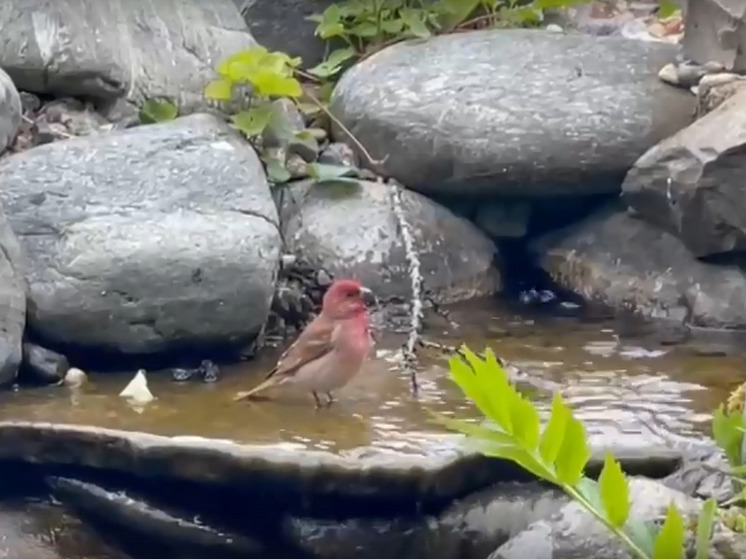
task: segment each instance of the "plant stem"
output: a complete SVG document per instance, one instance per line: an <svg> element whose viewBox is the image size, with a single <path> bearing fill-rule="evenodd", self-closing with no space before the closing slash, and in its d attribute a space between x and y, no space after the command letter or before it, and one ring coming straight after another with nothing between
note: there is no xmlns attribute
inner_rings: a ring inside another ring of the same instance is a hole
<svg viewBox="0 0 746 559"><path fill-rule="evenodd" d="M331 121L339 127L355 145L363 156L364 156L373 171L380 175L385 175L385 173L381 167L388 157L388 155L381 160L375 160L372 156L362 144L344 124L332 114L330 110L309 91L306 90L305 93L313 103L329 117Z"/></svg>

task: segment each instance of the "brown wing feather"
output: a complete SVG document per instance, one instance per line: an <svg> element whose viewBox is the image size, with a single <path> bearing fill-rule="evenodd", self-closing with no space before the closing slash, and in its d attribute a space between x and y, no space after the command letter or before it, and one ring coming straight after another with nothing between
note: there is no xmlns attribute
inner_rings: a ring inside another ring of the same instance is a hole
<svg viewBox="0 0 746 559"><path fill-rule="evenodd" d="M322 316L317 316L306 328L295 341L280 357L276 365L267 377L291 375L305 364L321 357L332 349L332 336L335 325L333 321L328 320Z"/></svg>

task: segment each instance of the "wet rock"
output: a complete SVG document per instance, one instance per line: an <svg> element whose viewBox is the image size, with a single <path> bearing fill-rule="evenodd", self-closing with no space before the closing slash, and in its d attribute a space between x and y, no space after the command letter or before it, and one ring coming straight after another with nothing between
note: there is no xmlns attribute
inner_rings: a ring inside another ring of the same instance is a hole
<svg viewBox="0 0 746 559"><path fill-rule="evenodd" d="M722 72L723 68L721 64L712 62L701 65L686 61L679 63L670 63L666 65L659 71L658 75L660 79L667 83L688 89L698 85L704 76L717 73Z"/></svg>
<svg viewBox="0 0 746 559"><path fill-rule="evenodd" d="M687 128L664 140L644 154L629 172L623 184L623 200L639 217L670 232L680 239L693 254L699 257L746 251L746 201L744 197L743 178L746 173L746 92L745 89Z"/></svg>
<svg viewBox="0 0 746 559"><path fill-rule="evenodd" d="M150 354L217 343L241 345L258 334L268 314L280 255L280 241L276 212L260 161L252 148L225 123L203 113L173 121L45 145L0 160L4 188L0 194L13 226L30 258L29 325L45 339L81 347L92 347L130 354Z"/></svg>
<svg viewBox="0 0 746 559"><path fill-rule="evenodd" d="M626 213L622 208L609 207L578 224L539 239L533 246L542 267L556 283L580 296L588 302L597 302L619 311L630 311L651 318L712 328L740 328L746 326L746 269L735 265L718 265L698 261L676 237Z"/></svg>
<svg viewBox="0 0 746 559"><path fill-rule="evenodd" d="M727 73L707 75L699 82L697 89L697 95L698 103L697 114L699 118L714 110L737 93L746 89L746 78L737 74Z"/></svg>
<svg viewBox="0 0 746 559"><path fill-rule="evenodd" d="M419 515L395 518L359 518L339 520L291 517L285 518L281 531L288 542L315 557L326 559L376 559L384 548L389 559L429 559L436 549L438 559L482 559L497 547L536 521L547 518L565 505L568 499L561 492L536 483L504 483L482 490L454 503L438 515Z"/></svg>
<svg viewBox="0 0 746 559"><path fill-rule="evenodd" d="M539 559L571 559L579 557L602 557L606 559L630 559L632 555L618 538L576 503L570 503L548 519L538 521L493 552L488 559L525 559L529 557ZM660 522L664 519L669 505L673 503L686 519L696 522L702 502L664 486L660 482L643 478L632 478L630 482L631 517L641 521ZM716 533L709 557L721 559L736 559L746 553L746 539L720 526Z"/></svg>
<svg viewBox="0 0 746 559"><path fill-rule="evenodd" d="M5 151L14 139L21 121L22 109L21 99L17 90L12 80L0 65L0 154Z"/></svg>
<svg viewBox="0 0 746 559"><path fill-rule="evenodd" d="M627 170L646 150L691 122L695 100L691 94L660 82L656 75L661 66L673 60L678 49L671 45L530 30L489 30L439 36L428 40L398 44L376 54L346 72L335 88L330 108L378 160L388 157L384 165L386 172L408 187L433 195L502 195L532 197L617 193Z"/></svg>
<svg viewBox="0 0 746 559"><path fill-rule="evenodd" d="M68 387L73 388L78 388L87 382L88 380L87 374L79 368L71 367L73 368L68 369L63 378L60 384L63 384Z"/></svg>
<svg viewBox="0 0 746 559"><path fill-rule="evenodd" d="M736 489L732 478L729 474L730 468L722 450L712 441L698 441L697 446L692 448L680 448L684 456L681 466L674 472L660 480L666 486L691 496L703 499L713 498L719 503L724 503L735 496Z"/></svg>
<svg viewBox="0 0 746 559"><path fill-rule="evenodd" d="M322 13L334 0L317 0L310 2L303 0L285 0L281 2L274 0L234 0L256 40L268 49L281 51L295 57L302 57L304 67L314 66L324 59L326 43L315 35L317 23L308 21L307 17L317 13Z"/></svg>
<svg viewBox="0 0 746 559"><path fill-rule="evenodd" d="M198 368L173 368L170 370L172 379L177 382L182 382L190 380L198 374L199 370Z"/></svg>
<svg viewBox="0 0 746 559"><path fill-rule="evenodd" d="M256 554L263 550L263 545L245 536L225 532L202 523L194 516L154 506L145 500L122 491L115 492L91 483L62 477L47 477L46 481L55 497L63 503L96 521L105 520L107 524L120 526L143 537L173 549L188 548L190 552L209 553Z"/></svg>
<svg viewBox="0 0 746 559"><path fill-rule="evenodd" d="M684 54L688 59L701 63L715 61L721 63L727 70L739 72L746 70L746 52L743 47L746 43L746 11L741 3L722 0L699 0L688 2L683 43Z"/></svg>
<svg viewBox="0 0 746 559"><path fill-rule="evenodd" d="M217 491L222 489L243 503L253 499L270 507L281 507L284 513L294 516L334 516L350 514L371 517L386 515L434 514L451 504L453 500L499 482L528 480L527 475L512 464L478 455L459 446L460 437L444 438L442 444L434 441L425 453L407 454L367 447L362 447L339 454L321 451L289 449L274 445L241 445L229 441L191 437L170 437L86 426L25 422L0 422L0 458L36 464L78 466L111 473L128 474L142 480L188 482ZM622 446L616 455L628 474L662 477L674 471L681 462L682 454L665 448L643 445L638 448ZM597 475L607 448L597 447L588 466L589 475Z"/></svg>
<svg viewBox="0 0 746 559"><path fill-rule="evenodd" d="M342 274L356 277L375 292L379 299L409 297L411 288L408 265L396 219L393 203L394 186L363 181L357 182L313 185L306 183L286 189L280 212L287 248L313 265L337 275ZM499 276L493 265L495 250L493 243L468 221L454 215L447 209L416 193L402 190L401 195L403 210L413 232L426 288L432 291L437 302L451 302L492 294L499 286Z"/></svg>
<svg viewBox="0 0 746 559"><path fill-rule="evenodd" d="M21 377L26 380L48 384L58 382L63 379L66 372L70 367L67 357L61 354L33 343L23 343L23 366L21 372Z"/></svg>
<svg viewBox="0 0 746 559"><path fill-rule="evenodd" d="M78 96L109 100L123 97L139 105L146 99L157 97L171 98L181 109L182 114L204 107L203 87L214 75L215 65L223 58L256 44L232 0L167 0L144 4L129 2L99 2L95 0L64 0L49 2L42 0L12 0L5 3L0 20L0 27L5 30L0 57L0 64L22 90L59 96ZM80 18L81 10L87 15Z"/></svg>

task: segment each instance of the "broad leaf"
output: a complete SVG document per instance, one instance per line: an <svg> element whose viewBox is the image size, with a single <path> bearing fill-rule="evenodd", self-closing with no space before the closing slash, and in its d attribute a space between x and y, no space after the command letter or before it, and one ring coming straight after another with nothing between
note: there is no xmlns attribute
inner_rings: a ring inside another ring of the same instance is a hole
<svg viewBox="0 0 746 559"><path fill-rule="evenodd" d="M406 9L401 10L401 17L408 29L415 37L422 38L427 38L432 35L425 22L425 14L424 10Z"/></svg>
<svg viewBox="0 0 746 559"><path fill-rule="evenodd" d="M165 122L173 120L178 116L178 109L174 104L167 100L158 100L153 99L145 101L140 112L140 118L143 123L152 123Z"/></svg>
<svg viewBox="0 0 746 559"><path fill-rule="evenodd" d="M532 452L536 451L538 447L540 434L540 420L538 412L532 403L516 393L510 408L511 420L514 435L524 448Z"/></svg>
<svg viewBox="0 0 746 559"><path fill-rule="evenodd" d="M295 78L282 76L277 73L270 70L258 69L251 79L251 82L258 94L267 97L287 97L296 98L301 96L303 92L300 82Z"/></svg>
<svg viewBox="0 0 746 559"><path fill-rule="evenodd" d="M583 424L576 419L571 414L567 421L563 441L557 456L555 463L555 467L557 476L560 481L573 487L581 478L591 454L587 443L585 430Z"/></svg>
<svg viewBox="0 0 746 559"><path fill-rule="evenodd" d="M272 157L263 157L268 179L275 184L283 184L290 180L291 176L290 172L288 171L283 162L276 158Z"/></svg>
<svg viewBox="0 0 746 559"><path fill-rule="evenodd" d="M207 98L219 101L230 101L232 97L233 83L230 79L220 78L212 81L205 87L204 94Z"/></svg>
<svg viewBox="0 0 746 559"><path fill-rule="evenodd" d="M539 451L543 459L550 464L554 464L563 442L567 421L571 414L569 409L564 404L561 394L558 391L553 398L550 416L541 436L539 447Z"/></svg>
<svg viewBox="0 0 746 559"><path fill-rule="evenodd" d="M652 559L683 559L685 548L685 531L683 519L672 503L668 509L665 521L655 539Z"/></svg>
<svg viewBox="0 0 746 559"><path fill-rule="evenodd" d="M614 526L618 528L623 527L627 520L630 510L630 500L628 483L619 463L610 452L606 453L604 466L599 477L599 482L600 493L607 520Z"/></svg>
<svg viewBox="0 0 746 559"><path fill-rule="evenodd" d="M308 72L319 77L324 78L332 76L340 71L343 63L356 56L354 49L349 47L337 49L330 54L327 59L316 66L308 70Z"/></svg>
<svg viewBox="0 0 746 559"><path fill-rule="evenodd" d="M696 551L695 559L709 559L709 550L713 527L717 508L717 504L715 500L711 498L705 501L700 513L697 526L695 547Z"/></svg>
<svg viewBox="0 0 746 559"><path fill-rule="evenodd" d="M674 1L670 0L662 0L659 5L658 16L661 19L666 19L676 14L679 10L679 6Z"/></svg>
<svg viewBox="0 0 746 559"><path fill-rule="evenodd" d="M722 405L713 413L712 426L713 436L718 445L722 448L731 466L738 466L742 464L741 449L741 445L743 438L743 434L738 431L738 427L742 426L743 422L742 416L735 414L730 415L726 414Z"/></svg>
<svg viewBox="0 0 746 559"><path fill-rule="evenodd" d="M268 125L273 115L273 107L266 105L239 112L233 116L232 120L235 126L248 137L251 138L260 135Z"/></svg>
<svg viewBox="0 0 746 559"><path fill-rule="evenodd" d="M320 181L331 180L352 175L355 173L355 169L352 167L341 165L337 165L318 163L311 163L309 167L310 176Z"/></svg>

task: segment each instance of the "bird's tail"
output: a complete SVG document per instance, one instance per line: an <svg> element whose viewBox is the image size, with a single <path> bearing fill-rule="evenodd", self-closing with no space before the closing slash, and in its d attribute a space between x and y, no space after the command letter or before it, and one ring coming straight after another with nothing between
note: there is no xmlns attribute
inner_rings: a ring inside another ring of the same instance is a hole
<svg viewBox="0 0 746 559"><path fill-rule="evenodd" d="M270 376L266 380L250 390L246 391L239 392L234 396L233 400L234 402L248 399L262 391L271 387L279 384L278 379L274 376Z"/></svg>

